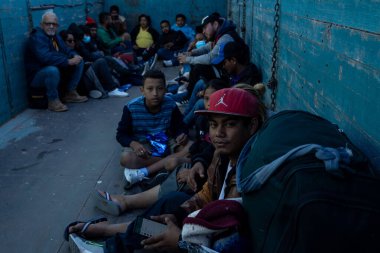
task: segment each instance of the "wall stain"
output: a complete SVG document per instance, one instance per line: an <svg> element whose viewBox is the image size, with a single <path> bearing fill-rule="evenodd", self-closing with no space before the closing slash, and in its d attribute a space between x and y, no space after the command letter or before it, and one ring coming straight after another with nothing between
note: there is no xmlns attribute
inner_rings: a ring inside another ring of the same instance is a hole
<svg viewBox="0 0 380 253"><path fill-rule="evenodd" d="M45 155L59 151L58 149L54 149L56 150L47 151L43 151L38 154L37 157L38 160L43 159Z"/></svg>
<svg viewBox="0 0 380 253"><path fill-rule="evenodd" d="M39 162L35 162L37 163L34 163L20 167L14 168L10 170L14 171L18 171L30 168L35 166L39 164Z"/></svg>
<svg viewBox="0 0 380 253"><path fill-rule="evenodd" d="M47 143L48 144L52 144L58 142L63 141L63 139L53 139L52 141Z"/></svg>

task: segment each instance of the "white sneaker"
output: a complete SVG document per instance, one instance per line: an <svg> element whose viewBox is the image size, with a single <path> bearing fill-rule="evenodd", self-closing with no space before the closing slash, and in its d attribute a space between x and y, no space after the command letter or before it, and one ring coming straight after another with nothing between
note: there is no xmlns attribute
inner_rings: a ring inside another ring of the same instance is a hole
<svg viewBox="0 0 380 253"><path fill-rule="evenodd" d="M108 95L111 97L128 97L129 95L128 93L121 91L120 92L117 88L113 90L109 92L108 91Z"/></svg>
<svg viewBox="0 0 380 253"><path fill-rule="evenodd" d="M181 85L180 85L177 91L178 95L179 94L183 93L187 91L187 88L188 84L183 84Z"/></svg>
<svg viewBox="0 0 380 253"><path fill-rule="evenodd" d="M150 70L154 69L155 65L157 61L158 56L159 55L155 54L152 61L152 59L148 62L152 62L151 63L149 67Z"/></svg>
<svg viewBox="0 0 380 253"><path fill-rule="evenodd" d="M141 173L139 169L131 169L125 168L124 170L124 174L126 181L126 188L128 188L137 183L143 181L141 180L146 179L145 175L142 173Z"/></svg>
<svg viewBox="0 0 380 253"><path fill-rule="evenodd" d="M143 77L145 74L149 69L149 62L145 62L144 64L144 68L142 73L141 74Z"/></svg>
<svg viewBox="0 0 380 253"><path fill-rule="evenodd" d="M101 98L103 94L98 90L91 90L89 93L89 97L96 99Z"/></svg>
<svg viewBox="0 0 380 253"><path fill-rule="evenodd" d="M169 67L173 66L172 60L165 60L164 59L163 64L165 67Z"/></svg>

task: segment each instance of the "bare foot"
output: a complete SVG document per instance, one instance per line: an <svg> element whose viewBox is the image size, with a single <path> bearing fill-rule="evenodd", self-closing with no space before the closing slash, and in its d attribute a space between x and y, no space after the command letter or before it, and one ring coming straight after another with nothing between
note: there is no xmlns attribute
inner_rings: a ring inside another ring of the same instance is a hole
<svg viewBox="0 0 380 253"><path fill-rule="evenodd" d="M86 223L85 222L76 224L76 225L69 227L69 234L74 233L75 233L80 236L87 239L98 238L105 237L106 235L107 228L110 224L106 221L102 222L101 222L94 224L90 224L87 228L82 231Z"/></svg>
<svg viewBox="0 0 380 253"><path fill-rule="evenodd" d="M125 195L113 195L109 194L109 196L112 202L117 203L115 204L119 205L121 212L125 212L127 209L127 202L125 198ZM103 196L106 200L106 195L105 191L103 191L97 190L100 195Z"/></svg>

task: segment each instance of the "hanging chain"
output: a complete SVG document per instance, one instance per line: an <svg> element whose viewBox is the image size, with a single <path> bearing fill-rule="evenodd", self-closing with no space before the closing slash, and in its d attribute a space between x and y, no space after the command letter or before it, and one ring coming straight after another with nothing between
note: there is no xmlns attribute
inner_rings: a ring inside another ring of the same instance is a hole
<svg viewBox="0 0 380 253"><path fill-rule="evenodd" d="M243 0L242 20L242 24L241 29L242 37L245 41L246 37L245 39L246 33L246 0Z"/></svg>
<svg viewBox="0 0 380 253"><path fill-rule="evenodd" d="M273 41L272 56L271 77L268 83L268 86L271 90L271 110L275 112L276 102L276 94L278 82L276 77L277 65L277 60L278 48L279 40L278 35L279 31L280 7L279 0L276 0L274 22L275 22L274 27L274 34Z"/></svg>

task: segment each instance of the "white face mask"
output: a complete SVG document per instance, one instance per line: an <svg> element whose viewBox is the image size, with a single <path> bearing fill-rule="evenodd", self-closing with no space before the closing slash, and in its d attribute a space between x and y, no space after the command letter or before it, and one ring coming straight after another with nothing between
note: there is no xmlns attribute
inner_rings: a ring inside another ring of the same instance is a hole
<svg viewBox="0 0 380 253"><path fill-rule="evenodd" d="M91 41L91 37L88 35L84 35L83 40L81 40L85 43L89 43Z"/></svg>

